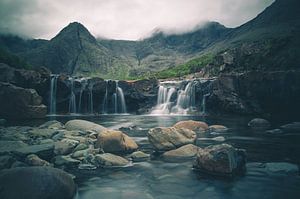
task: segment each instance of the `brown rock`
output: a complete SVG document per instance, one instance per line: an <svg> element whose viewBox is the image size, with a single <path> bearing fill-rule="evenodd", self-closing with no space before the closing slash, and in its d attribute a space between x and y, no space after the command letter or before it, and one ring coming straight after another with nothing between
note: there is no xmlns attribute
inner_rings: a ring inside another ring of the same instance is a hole
<svg viewBox="0 0 300 199"><path fill-rule="evenodd" d="M173 127L178 128L185 128L196 132L200 131L204 131L208 129L208 125L204 122L198 121L188 120L186 121L181 121L176 123Z"/></svg>

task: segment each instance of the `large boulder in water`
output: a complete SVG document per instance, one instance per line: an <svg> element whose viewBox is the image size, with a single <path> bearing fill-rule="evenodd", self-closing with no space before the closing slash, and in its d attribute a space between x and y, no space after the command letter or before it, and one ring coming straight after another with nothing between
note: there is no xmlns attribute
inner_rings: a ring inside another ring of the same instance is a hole
<svg viewBox="0 0 300 199"><path fill-rule="evenodd" d="M126 153L131 152L137 149L138 147L134 140L122 132L120 131L111 130L107 130L100 133L98 135L96 146L98 148L102 148L105 152L112 153Z"/></svg>
<svg viewBox="0 0 300 199"><path fill-rule="evenodd" d="M47 107L42 104L42 99L34 89L26 89L19 87L17 87L9 83L0 82L0 117L6 118L21 119L42 118L46 116L47 112Z"/></svg>
<svg viewBox="0 0 300 199"><path fill-rule="evenodd" d="M245 170L246 158L245 150L237 149L227 144L222 144L220 145L216 145L207 147L198 151L197 157L194 166L194 168L199 169L200 171L209 173L215 175L230 175L235 174L241 172Z"/></svg>
<svg viewBox="0 0 300 199"><path fill-rule="evenodd" d="M94 131L98 133L102 132L103 131L107 130L106 128L100 125L89 121L84 120L80 120L74 119L76 120L72 120L68 121L65 125L65 128L70 131L74 130L87 131Z"/></svg>
<svg viewBox="0 0 300 199"><path fill-rule="evenodd" d="M172 162L182 161L189 160L195 157L196 157L197 153L199 149L200 148L192 144L188 144L181 147L180 148L165 152L162 156L165 161Z"/></svg>
<svg viewBox="0 0 300 199"><path fill-rule="evenodd" d="M151 143L156 151L165 151L172 150L187 144L191 144L195 142L196 138L197 137L195 132L185 128L165 127L156 127L158 128L153 128L149 130L148 135L149 142Z"/></svg>
<svg viewBox="0 0 300 199"><path fill-rule="evenodd" d="M16 168L12 169L4 170L0 172L0 198L7 199L17 199L21 198L36 199L40 199L44 198L51 199L72 199L74 196L76 191L76 187L74 182L71 176L65 172L61 170L49 167L25 167L21 168Z"/></svg>
<svg viewBox="0 0 300 199"><path fill-rule="evenodd" d="M202 132L208 129L208 125L204 122L198 121L189 120L185 121L181 121L177 122L174 126L176 128L184 128L197 132Z"/></svg>

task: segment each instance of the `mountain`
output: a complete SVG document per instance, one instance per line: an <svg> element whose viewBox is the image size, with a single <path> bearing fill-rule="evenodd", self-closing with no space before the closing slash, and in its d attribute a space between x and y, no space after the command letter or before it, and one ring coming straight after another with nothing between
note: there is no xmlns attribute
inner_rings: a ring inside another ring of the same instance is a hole
<svg viewBox="0 0 300 199"><path fill-rule="evenodd" d="M277 0L254 19L239 27L230 29L216 22L210 22L197 28L193 31L182 34L167 34L157 29L151 37L137 41L130 41L97 39L81 24L76 22L71 23L50 40L27 40L14 36L4 35L0 36L0 46L5 52L10 53L29 63L33 67L46 66L54 73L63 73L75 75L94 76L116 79L127 79L154 76L160 78L179 76L194 73L206 76L211 76L231 72L239 72L251 70L276 70L297 68L300 61L300 54L299 50L300 40L298 36L300 32L300 8L298 0Z"/></svg>

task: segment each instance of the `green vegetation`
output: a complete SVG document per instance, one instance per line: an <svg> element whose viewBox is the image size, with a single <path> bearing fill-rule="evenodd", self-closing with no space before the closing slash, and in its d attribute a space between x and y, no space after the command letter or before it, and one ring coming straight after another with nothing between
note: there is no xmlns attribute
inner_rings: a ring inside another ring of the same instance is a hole
<svg viewBox="0 0 300 199"><path fill-rule="evenodd" d="M31 69L32 67L31 65L27 63L22 59L17 56L12 54L1 48L0 49L0 63L4 63L9 65L15 68L22 69Z"/></svg>

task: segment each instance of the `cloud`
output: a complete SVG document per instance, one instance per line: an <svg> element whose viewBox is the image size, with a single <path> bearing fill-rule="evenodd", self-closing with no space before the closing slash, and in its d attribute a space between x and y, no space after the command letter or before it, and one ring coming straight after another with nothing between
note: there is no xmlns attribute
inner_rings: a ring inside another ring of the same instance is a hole
<svg viewBox="0 0 300 199"><path fill-rule="evenodd" d="M65 26L71 22L76 21L80 22L88 28L95 36L116 39L124 39L135 40L147 36L152 31L157 28L161 29L167 32L174 32L179 33L191 30L196 26L206 21L216 21L229 27L235 27L240 25L253 18L275 0L213 0L209 1L205 0L83 0L0 0L0 32L17 34L22 36L36 38L44 38L49 39L53 37Z"/></svg>

